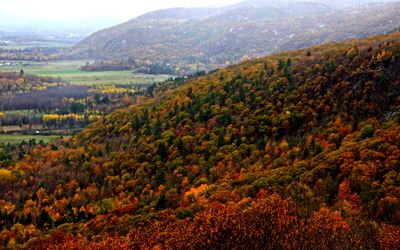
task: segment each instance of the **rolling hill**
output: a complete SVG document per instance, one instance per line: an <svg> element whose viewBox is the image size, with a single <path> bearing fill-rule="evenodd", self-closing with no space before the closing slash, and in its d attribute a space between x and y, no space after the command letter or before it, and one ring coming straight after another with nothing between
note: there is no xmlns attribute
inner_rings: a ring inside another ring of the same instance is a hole
<svg viewBox="0 0 400 250"><path fill-rule="evenodd" d="M397 29L400 25L400 2L362 4L358 1L349 6L345 2L329 1L276 1L258 0L245 2L235 5L221 8L195 9L185 9L181 8L156 11L139 17L117 26L102 30L95 33L72 48L69 57L90 58L102 60L112 60L133 58L139 66L146 66L154 64L170 65L180 73L213 69L252 58L275 53L286 50L297 49L332 41L340 41L391 32Z"/></svg>
<svg viewBox="0 0 400 250"><path fill-rule="evenodd" d="M150 249L229 249L234 248L271 249L396 249L400 242L400 116L400 33L341 43L332 43L252 60L185 81L181 78L152 88L132 106L113 112L74 137L36 148L22 160L0 171L0 205L1 247L39 249Z"/></svg>

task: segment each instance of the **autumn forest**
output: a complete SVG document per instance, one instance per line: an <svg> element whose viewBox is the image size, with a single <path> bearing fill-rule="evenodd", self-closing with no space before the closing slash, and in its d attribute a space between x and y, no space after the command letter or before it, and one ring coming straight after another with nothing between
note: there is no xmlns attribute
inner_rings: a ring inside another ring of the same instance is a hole
<svg viewBox="0 0 400 250"><path fill-rule="evenodd" d="M102 60L88 59L77 64L66 61L59 62L56 69L49 58L71 57L78 48L5 49L0 55L5 61L0 67L0 249L269 249L400 249L400 33L396 30L386 31L379 35L347 40L344 32L340 42L326 41L298 46L293 50L282 49L262 57L256 56L217 68L210 64L199 64L194 68L207 70L193 71L193 67L182 68L167 61L140 63L131 57ZM325 10L324 6L313 3L312 19L336 14ZM183 24L186 16L193 17L179 9L176 13ZM211 11L205 9L194 14L200 19ZM340 25L352 24L354 20L347 16ZM268 18L276 18L273 11L267 13ZM163 22L171 21L168 13ZM145 17L156 23L151 15ZM88 81L79 85L75 81Z"/></svg>
<svg viewBox="0 0 400 250"><path fill-rule="evenodd" d="M186 81L175 80L154 86L146 95L138 98L134 104L105 115L75 136L33 148L0 172L1 213L0 218L2 246L12 248L49 249L110 248L117 245L122 248L242 248L293 249L338 248L395 249L400 243L399 168L400 164L399 91L400 42L398 32L390 35L336 44L329 44L257 59L201 76L194 76Z"/></svg>

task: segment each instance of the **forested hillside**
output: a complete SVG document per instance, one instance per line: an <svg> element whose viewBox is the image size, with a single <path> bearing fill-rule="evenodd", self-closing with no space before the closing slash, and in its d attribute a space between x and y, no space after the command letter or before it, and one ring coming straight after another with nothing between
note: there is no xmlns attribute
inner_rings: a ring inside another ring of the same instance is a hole
<svg viewBox="0 0 400 250"><path fill-rule="evenodd" d="M174 72L178 75L199 70L210 70L252 58L291 49L297 49L332 41L340 41L392 32L400 27L400 3L372 3L368 5L357 5L357 1L341 1L276 1L262 0L260 1L248 1L229 7L205 9L172 9L156 11L139 17L117 26L102 30L95 33L72 48L68 56L74 58L91 58L101 60L121 60L133 62L133 66L145 72L152 72L156 66L159 73Z"/></svg>
<svg viewBox="0 0 400 250"><path fill-rule="evenodd" d="M153 88L129 107L113 112L72 138L39 147L15 164L0 170L0 227L0 245L7 248L26 247L32 249L71 249L208 248L319 249L397 249L400 243L400 45L399 32L390 35L341 43L334 43L280 54L246 62L183 82L182 79Z"/></svg>
<svg viewBox="0 0 400 250"><path fill-rule="evenodd" d="M30 91L35 90L46 89L44 88L58 86L62 85L62 81L60 79L45 77L41 77L30 75L25 75L23 69L18 73L13 72L9 73L4 73L0 72L0 94L15 93L21 93Z"/></svg>

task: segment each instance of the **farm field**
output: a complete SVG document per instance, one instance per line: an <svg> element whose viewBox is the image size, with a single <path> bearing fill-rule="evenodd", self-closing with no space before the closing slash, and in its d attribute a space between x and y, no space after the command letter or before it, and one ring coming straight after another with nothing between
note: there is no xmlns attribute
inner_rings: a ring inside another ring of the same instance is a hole
<svg viewBox="0 0 400 250"><path fill-rule="evenodd" d="M167 76L161 76L133 75L131 71L117 72L85 72L79 70L80 64L76 61L48 63L24 62L5 63L0 61L0 84L0 120L0 143L20 144L22 141L37 138L36 143L42 140L45 144L49 141L62 135L70 135L75 134L93 122L110 113L115 109L124 107L133 103L140 94L149 86L155 82L167 78ZM68 84L62 81L66 80L76 84ZM24 69L25 74L20 74L20 68ZM40 134L36 135L37 130ZM33 135L28 137L24 135Z"/></svg>
<svg viewBox="0 0 400 250"><path fill-rule="evenodd" d="M19 73L22 68L25 75L34 75L34 79L42 77L50 77L61 84L65 81L71 85L47 88L39 92L35 91L22 93L13 92L12 97L5 95L0 97L0 132L0 143L15 145L35 138L37 143L42 140L45 144L63 135L69 135L77 133L91 122L119 107L123 107L134 101L136 92L142 91L148 86L154 83L163 82L172 76L166 75L157 75L137 74L130 70L122 71L83 71L79 69L88 62L84 60L46 61L42 62L32 61L0 60L0 73L15 72L20 77ZM35 130L40 131L40 135L34 135ZM38 82L47 80L41 78Z"/></svg>
<svg viewBox="0 0 400 250"><path fill-rule="evenodd" d="M28 42L11 42L5 45L0 45L0 49L10 49L8 50L15 49L22 49L41 48L64 48L72 46L72 44L70 43L58 41L30 41Z"/></svg>
<svg viewBox="0 0 400 250"><path fill-rule="evenodd" d="M18 144L22 142L23 141L27 142L31 140L35 139L37 143L41 141L42 141L46 144L50 142L61 138L61 136L53 135L31 135L11 134L1 134L0 137L0 144L9 144L7 143L14 144Z"/></svg>
<svg viewBox="0 0 400 250"><path fill-rule="evenodd" d="M109 71L91 72L81 71L80 67L84 65L87 61L79 60L73 61L63 61L41 62L14 62L10 63L4 62L0 62L0 72L17 72L22 68L26 74L30 74L48 77L58 77L73 84L86 85L97 85L120 84L150 84L164 81L170 77L169 75L156 75L136 74L131 71Z"/></svg>

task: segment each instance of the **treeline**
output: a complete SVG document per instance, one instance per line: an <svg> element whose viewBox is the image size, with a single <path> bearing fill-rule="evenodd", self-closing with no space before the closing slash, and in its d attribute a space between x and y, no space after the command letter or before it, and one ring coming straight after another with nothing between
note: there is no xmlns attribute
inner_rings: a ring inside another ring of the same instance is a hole
<svg viewBox="0 0 400 250"><path fill-rule="evenodd" d="M88 62L83 66L80 68L82 71L118 71L131 70L133 67L133 65L132 65L127 62L119 61L121 62L113 62L109 61L105 62L106 61L101 61L99 62L91 63L91 64Z"/></svg>
<svg viewBox="0 0 400 250"><path fill-rule="evenodd" d="M150 74L156 75L161 74L173 75L182 74L177 70L176 66L171 65L167 63L161 63L147 64L139 65L133 59L126 61L103 61L91 63L87 62L85 65L80 68L83 71L116 71L133 70L139 73Z"/></svg>
<svg viewBox="0 0 400 250"><path fill-rule="evenodd" d="M42 77L31 75L25 75L23 70L20 70L20 72L0 72L0 94L6 94L10 92L14 93L27 92L34 90L41 90L47 88L45 87L53 86L53 87L65 85L65 84L60 78Z"/></svg>
<svg viewBox="0 0 400 250"><path fill-rule="evenodd" d="M152 64L141 67L137 70L141 73L152 74L159 74L176 75L177 73L177 71L175 67L169 64L165 63L160 64L158 63L154 63L156 64Z"/></svg>
<svg viewBox="0 0 400 250"><path fill-rule="evenodd" d="M15 61L31 61L40 62L53 60L59 57L65 52L65 49L61 48L55 48L51 47L47 48L45 47L43 48L36 48L14 49L1 49L0 47L0 60Z"/></svg>
<svg viewBox="0 0 400 250"><path fill-rule="evenodd" d="M16 126L25 127L26 132L31 132L37 130L39 125L41 128L54 129L65 129L77 127L82 128L86 127L90 122L96 121L103 116L100 112L96 113L91 113L82 111L81 113L68 113L64 114L50 113L46 113L36 110L29 110L27 111L22 111L20 112L16 111L8 113L0 113L0 124L3 126ZM7 128L0 129L0 133L7 133Z"/></svg>
<svg viewBox="0 0 400 250"><path fill-rule="evenodd" d="M65 109L69 106L69 99L84 99L93 94L89 93L87 86L71 85L61 85L63 86L51 87L47 87L26 92L12 94L8 94L0 95L0 110L6 111L9 110L16 110L35 109L47 112L51 110L57 109L69 111Z"/></svg>

